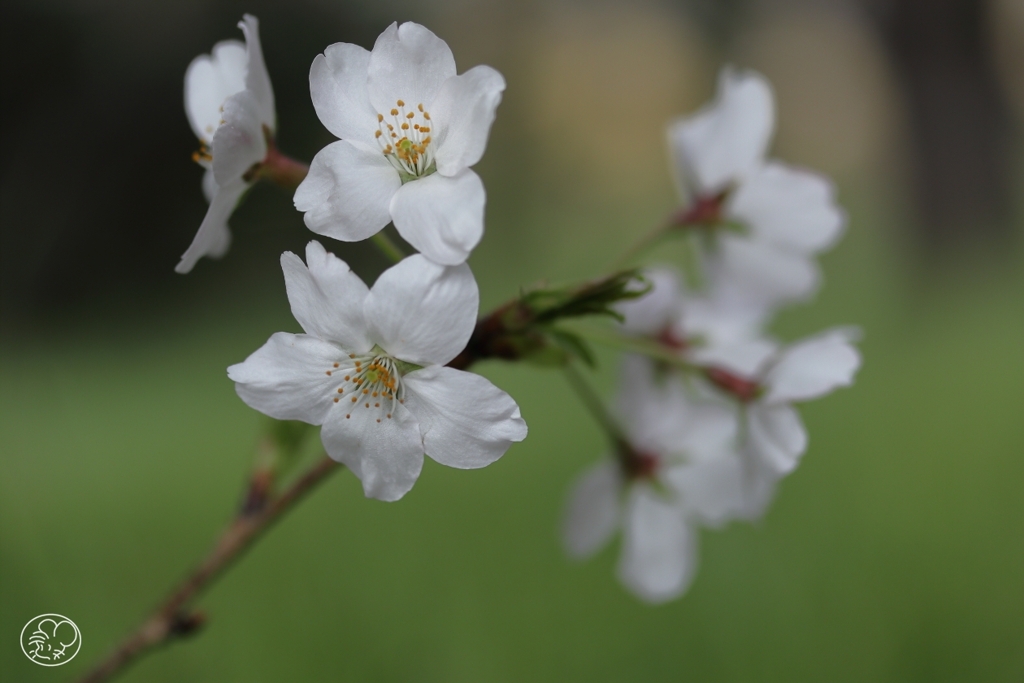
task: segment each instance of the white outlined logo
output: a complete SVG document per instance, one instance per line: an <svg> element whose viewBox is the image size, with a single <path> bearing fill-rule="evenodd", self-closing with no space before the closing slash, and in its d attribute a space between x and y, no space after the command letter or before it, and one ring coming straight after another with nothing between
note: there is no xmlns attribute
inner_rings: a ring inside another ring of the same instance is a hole
<svg viewBox="0 0 1024 683"><path fill-rule="evenodd" d="M81 635L77 626L68 618L58 614L42 614L31 619L23 628L21 634L21 647L25 655L36 664L52 667L62 665L75 657L81 646Z"/></svg>

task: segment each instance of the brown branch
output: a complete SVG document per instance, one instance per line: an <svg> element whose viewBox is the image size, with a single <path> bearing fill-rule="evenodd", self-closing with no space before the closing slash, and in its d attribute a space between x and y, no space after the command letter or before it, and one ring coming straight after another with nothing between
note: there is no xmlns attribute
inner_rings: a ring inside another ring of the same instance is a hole
<svg viewBox="0 0 1024 683"><path fill-rule="evenodd" d="M205 617L202 613L189 610L188 605L200 595L281 517L341 465L325 456L277 497L269 497L270 472L259 468L252 476L241 509L234 520L224 531L208 555L155 611L152 615L101 662L81 679L79 683L99 683L109 680L141 656L179 637L191 635L203 625ZM476 361L494 355L489 348L474 349L468 348L448 365L464 370ZM476 337L482 327L487 327L489 339L500 332L500 325L495 322L496 317L493 313L477 323Z"/></svg>
<svg viewBox="0 0 1024 683"><path fill-rule="evenodd" d="M145 653L176 638L193 633L203 624L203 614L189 611L187 606L196 598L280 518L340 466L328 457L324 457L285 490L261 509L253 511L244 508L222 534L209 554L139 628L128 637L104 660L81 679L81 683L98 683L108 680ZM253 482L258 484L258 472Z"/></svg>
<svg viewBox="0 0 1024 683"><path fill-rule="evenodd" d="M205 621L204 614L190 609L190 604L278 520L341 465L325 456L278 496L272 496L273 472L258 467L252 476L240 510L233 521L224 531L208 555L157 609L105 659L81 679L79 683L100 683L110 679L143 655L164 644L197 631ZM547 291L543 302L531 301L528 294L512 300L479 320L466 347L448 366L463 371L479 360L494 358L517 361L549 343L534 327L539 323L554 319L602 312L608 305L607 297L625 286L623 278L630 273L619 273L573 288ZM271 151L267 159L284 164L283 176L301 180L299 167L284 163L268 141Z"/></svg>

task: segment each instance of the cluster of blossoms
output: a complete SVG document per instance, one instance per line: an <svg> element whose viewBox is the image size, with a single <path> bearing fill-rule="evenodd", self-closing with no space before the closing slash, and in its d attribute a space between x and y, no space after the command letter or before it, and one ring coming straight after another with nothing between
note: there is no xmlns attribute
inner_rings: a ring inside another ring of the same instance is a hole
<svg viewBox="0 0 1024 683"><path fill-rule="evenodd" d="M684 593L695 573L697 526L717 527L733 519L755 519L763 514L780 479L794 470L808 440L793 403L817 398L850 383L861 361L850 329L836 329L784 347L765 334L764 327L781 304L810 297L820 283L814 256L838 240L845 219L833 200L831 185L823 177L764 158L774 124L771 88L762 76L725 69L721 75L717 99L710 106L669 126L669 144L684 205L673 217L667 229L691 241L699 271L686 280L670 267L647 270L650 289L643 297L620 305L623 333L655 349L654 357L627 353L613 412L621 430L613 440L613 456L582 474L570 495L563 537L569 554L582 558L598 550L620 526L624 537L619 572L621 581L639 597L656 603Z"/></svg>
<svg viewBox="0 0 1024 683"><path fill-rule="evenodd" d="M482 156L506 82L496 70L480 65L459 75L448 45L420 24L388 26L370 51L353 44L335 43L314 59L310 72L311 97L320 122L339 139L319 152L308 169L277 152L274 99L260 47L257 20L248 14L240 24L247 42L225 41L191 63L186 74L185 107L201 146L194 158L207 170L202 184L211 206L176 270L188 273L202 256L219 257L231 242L226 221L244 193L261 177L295 188L294 204L313 233L349 243L374 237L390 223L417 253L401 259L368 287L345 263L312 240L303 259L289 252L280 257L289 303L303 334L279 333L227 373L244 403L274 418L319 425L325 451L361 479L366 496L394 502L409 491L419 476L425 455L452 468L477 468L493 463L528 432L515 400L484 378L463 369L476 358L530 359L531 354L564 363L587 355L583 343L556 325L561 318L612 312L624 319L617 333L638 352L623 357L620 386L607 427L613 453L582 475L571 494L564 526L565 545L572 556L589 556L622 528L621 580L641 598L659 602L685 592L695 570L697 528L762 516L780 479L794 469L808 441L793 403L816 398L851 382L860 360L850 331L840 328L785 347L766 335L764 329L779 306L811 297L821 281L814 256L837 241L844 223L827 179L765 158L774 123L771 89L760 75L724 70L715 103L669 127L669 141L683 204L661 235L690 241L697 271L651 268L639 279L613 276L581 288L538 292L507 305L478 323L479 289L466 260L483 235L485 196L482 181L471 168Z"/></svg>
<svg viewBox="0 0 1024 683"><path fill-rule="evenodd" d="M290 251L280 258L291 309L305 334L279 333L241 363L227 369L239 396L250 406L274 418L322 425L321 438L327 453L360 477L366 496L394 502L410 490L420 473L425 454L444 464L463 469L485 467L526 436L527 429L515 400L481 376L445 366L464 349L475 327L479 304L478 284L465 261L483 232L484 191L479 177L468 168L481 158L505 80L490 67L478 67L458 76L449 46L419 24L390 25L370 51L352 44L334 44L314 60L310 75L311 96L321 121L341 139L320 151L295 194L295 203L313 232L345 241L366 240L393 220L398 232L421 253L407 257L383 273L370 289L339 259L314 240L307 246L305 263ZM220 256L230 243L226 220L248 186L262 174L279 172L283 162L273 146L274 118L273 96L261 52L256 19L248 14L240 24L247 43L224 42L192 62L186 74L186 111L202 146L195 158L208 169L204 183L211 209L177 270L188 273L200 256Z"/></svg>

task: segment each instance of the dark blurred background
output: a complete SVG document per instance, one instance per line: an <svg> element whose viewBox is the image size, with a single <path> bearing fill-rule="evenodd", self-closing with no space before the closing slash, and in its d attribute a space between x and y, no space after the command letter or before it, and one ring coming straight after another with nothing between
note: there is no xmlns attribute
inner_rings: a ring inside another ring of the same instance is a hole
<svg viewBox="0 0 1024 683"><path fill-rule="evenodd" d="M521 180L499 188L517 203L547 201L533 168L564 155L573 175L630 175L629 163L660 170L653 144L666 117L707 97L718 64L726 60L763 69L777 86L781 118L777 149L782 156L823 169L842 180L863 175L895 204L907 254L926 269L975 248L996 262L1015 252L1020 186L1019 124L1024 106L1020 2L953 0L694 0L639 3L467 0L421 5L397 2L183 2L161 7L150 3L4 0L1 43L3 76L2 143L2 281L4 321L49 318L52 310L80 314L111 302L150 309L206 277L232 279L262 276L240 263L306 238L286 198L255 193L241 218L238 250L218 272L176 279L167 267L187 245L204 209L189 154L195 145L180 105L182 74L190 59L220 39L239 36L233 26L243 6L262 19L268 65L278 96L281 146L307 160L330 139L311 111L306 78L311 57L336 40L371 45L380 27L398 15L430 18L461 41L460 60L487 60L507 71L512 86L494 138L505 157L489 171ZM640 198L635 187L620 194Z"/></svg>
<svg viewBox="0 0 1024 683"><path fill-rule="evenodd" d="M466 474L428 465L414 493L395 506L364 501L353 479L343 474L288 520L204 602L215 616L206 634L154 656L125 681L367 680L372 681L672 680L729 681L1024 681L1024 353L1024 276L1024 4L1018 0L574 0L352 0L130 2L113 0L3 0L0 11L0 259L0 467L0 672L5 680L63 680L103 653L204 549L228 514L251 459L259 419L236 399L222 372L280 329L292 330L277 259L311 239L285 191L257 186L233 217L234 246L222 261L203 260L188 277L172 271L206 212L181 92L190 59L231 37L243 12L256 13L277 101L280 148L305 161L334 138L317 121L307 90L312 58L334 41L371 44L390 21L420 20L452 45L460 71L485 62L503 71L509 83L480 172L488 190L487 233L471 260L486 308L543 278L559 281L594 276L675 207L664 145L664 124L709 99L722 63L758 69L774 83L779 117L772 155L831 175L851 219L847 238L823 260L827 284L817 303L785 312L774 330L787 339L842 322L863 325L866 365L856 387L805 409L812 449L763 523L704 534L701 574L687 598L660 609L639 605L614 584L614 549L581 568L562 559L554 532L568 480L602 451L601 438L555 375L492 363L480 369L519 399L532 436L492 468ZM13 645L24 621L46 611L75 618L86 644L77 660L55 672L32 666ZM367 244L330 247L370 280L385 264ZM615 359L605 356L598 383L610 388Z"/></svg>

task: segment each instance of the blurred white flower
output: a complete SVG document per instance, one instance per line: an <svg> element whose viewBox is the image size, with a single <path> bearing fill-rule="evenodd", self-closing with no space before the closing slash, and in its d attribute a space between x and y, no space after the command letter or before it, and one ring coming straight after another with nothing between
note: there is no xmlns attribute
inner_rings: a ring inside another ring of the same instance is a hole
<svg viewBox="0 0 1024 683"><path fill-rule="evenodd" d="M340 139L317 153L306 179L295 192L294 203L311 231L340 240L357 242L375 234L392 221L402 238L427 257L440 264L455 265L465 261L482 236L485 194L481 179L470 168L481 159L505 84L502 75L489 66L477 66L459 76L449 46L423 26L411 22L389 26L378 38L372 51L348 43L336 43L315 58L310 71L310 88L314 106L322 123Z"/></svg>
<svg viewBox="0 0 1024 683"><path fill-rule="evenodd" d="M617 304L617 309L624 317L623 329L627 334L643 337L656 342L682 359L695 364L727 363L753 373L776 350L776 344L761 335L761 325L767 314L766 309L722 297L714 285L698 293L686 288L677 270L667 267L653 267L642 272L651 290L642 297Z"/></svg>
<svg viewBox="0 0 1024 683"><path fill-rule="evenodd" d="M668 130L670 152L684 206L675 218L675 224L703 232L702 260L706 276L718 288L720 298L746 305L769 306L806 298L815 292L820 276L812 256L834 244L841 234L846 217L835 203L833 186L824 176L764 159L774 126L774 103L770 85L762 75L725 68L721 73L716 101L693 115L675 121Z"/></svg>
<svg viewBox="0 0 1024 683"><path fill-rule="evenodd" d="M626 355L616 406L625 437L611 457L585 471L571 489L563 524L563 540L568 554L583 559L600 549L620 527L624 539L618 569L619 578L630 591L648 602L661 602L683 595L695 574L697 559L697 528L699 524L718 526L732 518L753 516L753 507L763 509L773 487L758 489L762 502L751 502L742 459L736 450L738 424L734 407L721 402L698 402L688 399L680 383L658 381L652 362L640 356Z"/></svg>
<svg viewBox="0 0 1024 683"><path fill-rule="evenodd" d="M617 529L622 531L623 542L618 571L620 579L634 594L649 602L667 601L685 592L696 571L698 526L720 526L733 519L754 519L763 515L780 479L793 470L807 443L805 430L792 403L821 397L839 387L850 385L861 360L848 329L836 329L802 341L777 352L752 376L739 373L737 366L749 367L749 357L729 368L710 366L704 372L714 387L691 382L681 373L667 373L655 361L634 354L625 355L615 407L624 435L613 456L586 470L573 485L563 523L563 541L570 556L585 558L605 545ZM634 324L644 316L634 315Z"/></svg>
<svg viewBox="0 0 1024 683"><path fill-rule="evenodd" d="M799 415L791 404L822 397L838 388L851 385L861 362L860 354L852 344L857 332L847 328L839 328L799 341L781 350L752 378L742 369L734 367L711 367L706 370L706 377L720 389L738 399L743 405L746 437L744 443L745 452L753 467L782 476L794 470L807 445L807 436Z"/></svg>
<svg viewBox="0 0 1024 683"><path fill-rule="evenodd" d="M228 368L228 377L236 382L236 392L248 405L272 417L322 425L321 438L328 455L349 467L362 483L366 496L393 502L410 490L421 472L424 453L443 464L464 469L483 467L500 458L512 443L523 440L528 430L513 399L482 376L445 367L465 346L475 326L479 297L477 285L468 265L440 266L419 255L410 256L383 273L370 290L344 263L316 242L308 243L305 263L290 251L281 258L292 312L307 334L278 333L243 362Z"/></svg>
<svg viewBox="0 0 1024 683"><path fill-rule="evenodd" d="M271 133L275 130L275 112L274 97L262 53L256 17L246 14L238 25L246 39L246 44L233 40L217 43L210 54L197 56L186 70L184 95L186 115L202 147L193 158L206 169L202 186L210 206L194 239L174 270L187 274L202 256L220 257L228 250L231 238L227 221L241 197L252 183L244 177L254 165L263 161L268 151L265 129Z"/></svg>

